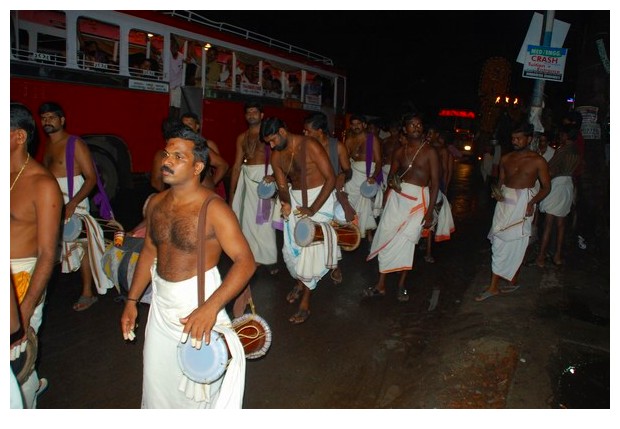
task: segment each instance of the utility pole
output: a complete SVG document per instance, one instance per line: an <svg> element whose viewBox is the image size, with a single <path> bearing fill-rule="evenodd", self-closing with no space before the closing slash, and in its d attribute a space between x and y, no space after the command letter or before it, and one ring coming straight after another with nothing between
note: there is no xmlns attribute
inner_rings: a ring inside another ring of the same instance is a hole
<svg viewBox="0 0 620 429"><path fill-rule="evenodd" d="M544 106L544 97L545 79L536 79L534 86L530 111L529 122L534 125L534 131L537 133L544 133L544 128L541 122L542 110ZM546 11L544 18L544 27L541 46L545 46L549 47L551 43L553 28L555 11Z"/></svg>

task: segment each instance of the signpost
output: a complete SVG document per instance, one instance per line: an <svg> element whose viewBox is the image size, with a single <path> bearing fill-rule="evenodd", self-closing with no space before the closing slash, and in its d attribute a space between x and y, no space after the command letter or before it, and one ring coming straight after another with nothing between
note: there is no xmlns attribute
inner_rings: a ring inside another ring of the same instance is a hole
<svg viewBox="0 0 620 429"><path fill-rule="evenodd" d="M527 55L523 67L522 77L560 82L563 81L567 52L567 48L560 48L545 46L528 45L527 50Z"/></svg>

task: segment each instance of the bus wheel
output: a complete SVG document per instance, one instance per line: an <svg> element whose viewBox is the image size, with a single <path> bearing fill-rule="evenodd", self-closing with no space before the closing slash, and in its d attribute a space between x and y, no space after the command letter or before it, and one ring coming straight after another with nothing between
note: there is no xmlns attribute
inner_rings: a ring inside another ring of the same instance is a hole
<svg viewBox="0 0 620 429"><path fill-rule="evenodd" d="M91 147L91 154L97 168L100 177L103 183L107 196L111 201L116 195L119 183L119 179L115 164L111 156L106 152L96 147Z"/></svg>

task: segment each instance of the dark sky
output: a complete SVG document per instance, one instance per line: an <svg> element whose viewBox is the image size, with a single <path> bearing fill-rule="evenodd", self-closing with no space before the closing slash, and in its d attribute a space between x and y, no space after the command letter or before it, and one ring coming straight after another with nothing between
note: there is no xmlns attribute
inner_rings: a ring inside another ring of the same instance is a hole
<svg viewBox="0 0 620 429"><path fill-rule="evenodd" d="M256 11L205 11L205 15L213 20L227 22L317 52L333 59L335 65L346 70L348 78L348 94L349 110L382 116L401 109L403 102L426 111L444 107L478 108L477 92L481 68L487 59L494 56L505 56L513 64L511 92L527 100L531 95L534 80L521 77L522 65L515 61L533 15L534 10L502 11L479 11L471 10L449 11L353 11L349 10L309 11ZM563 98L572 93L571 80L568 70L575 61L584 27L593 16L606 18L609 29L609 11L557 11L555 18L572 24L565 45L569 50L564 83L550 83L546 86Z"/></svg>

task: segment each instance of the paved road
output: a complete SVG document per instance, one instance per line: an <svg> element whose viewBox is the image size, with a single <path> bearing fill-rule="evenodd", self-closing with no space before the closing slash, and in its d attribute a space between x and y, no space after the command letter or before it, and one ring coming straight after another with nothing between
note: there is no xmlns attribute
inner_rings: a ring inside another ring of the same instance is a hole
<svg viewBox="0 0 620 429"><path fill-rule="evenodd" d="M434 245L435 264L426 263L416 250L415 269L409 276L410 302L400 304L396 299L396 276L388 277L388 296L369 302L360 301L360 291L377 280L377 261L364 262L369 248L365 241L355 252L345 253L342 265L345 281L334 286L328 278L322 280L312 298L310 319L300 326L287 322L295 307L284 300L293 283L282 261L276 277L259 268L252 284L257 311L271 326L274 340L265 358L247 363L244 409L403 408L555 408L553 383L565 361L548 367L564 332L556 332L555 327L578 323L585 317L571 314L565 304L580 300L576 297L596 295L599 318L579 327L579 332L593 329L596 333L574 341L609 355L609 275L605 276L605 261L596 272L584 266L582 271L539 271L529 267L524 270L524 290L495 302L473 303L473 296L484 287L490 275L489 243L486 238L493 206L487 191L480 184L473 164L459 163L450 195L457 230L451 241ZM50 390L40 398L39 408L136 408L140 407L142 331L135 346L123 343L118 324L122 306L115 291L101 297L99 302L86 312L76 313L70 307L79 293L78 275L57 275L49 288L46 318L40 333L40 374L50 380ZM530 398L518 388L521 373L527 379L545 377L543 385L532 385ZM540 330L539 344L548 342L545 352L534 352L532 329ZM566 254L569 261L581 260L584 255L570 249ZM522 367L524 356L536 363L527 373ZM581 281L590 282L588 291L575 295ZM485 372L467 363L484 361L488 364ZM141 305L140 318L145 323L149 306ZM500 378L489 383L489 364ZM478 380L479 386L466 384L467 377ZM429 309L433 296L438 297L436 308ZM225 259L219 268L225 273L229 262ZM540 296L546 297L546 307L540 307ZM570 295L563 284L573 284Z"/></svg>

